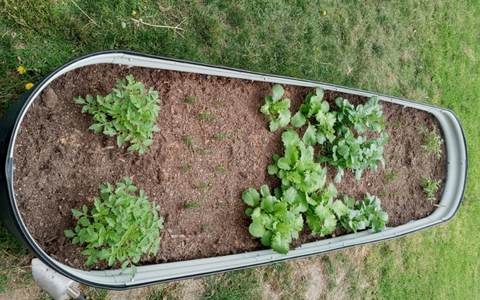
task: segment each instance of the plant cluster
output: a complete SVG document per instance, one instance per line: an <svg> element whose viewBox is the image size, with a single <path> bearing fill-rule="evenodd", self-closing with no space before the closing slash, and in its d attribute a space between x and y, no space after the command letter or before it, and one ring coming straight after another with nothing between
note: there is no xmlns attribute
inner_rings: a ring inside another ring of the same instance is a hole
<svg viewBox="0 0 480 300"><path fill-rule="evenodd" d="M424 149L428 151L428 153L426 154L421 155L429 158L432 153L436 153L437 159L440 159L442 151L441 152L441 147L443 140L440 136L436 134L436 127L433 123L433 130L431 131L426 127L420 126L421 131L417 134L424 134L425 136L425 140L423 141L427 144L420 146Z"/></svg>
<svg viewBox="0 0 480 300"><path fill-rule="evenodd" d="M305 193L311 193L324 187L326 179L326 167L322 170L320 163L315 163L313 158L314 150L312 146L305 147L305 144L300 140L298 135L294 130L287 128L282 134L282 139L285 151L284 156L280 158L277 154L273 156L275 163L268 167L268 174L275 175L282 180L282 189L286 189L292 186L296 189Z"/></svg>
<svg viewBox="0 0 480 300"><path fill-rule="evenodd" d="M438 191L439 185L441 182L441 180L436 181L436 182L425 175L423 175L421 176L422 180L421 185L424 186L424 190L428 195L428 199L426 199L431 201L431 204L433 204L433 201L436 201L435 194Z"/></svg>
<svg viewBox="0 0 480 300"><path fill-rule="evenodd" d="M253 236L261 238L261 243L266 246L270 246L279 253L286 254L289 250L289 245L293 238L298 238L298 233L303 229L303 217L299 214L307 209L305 202L295 188L291 187L281 193L279 198L270 194L270 188L266 185L262 185L261 190L262 199L256 190L251 188L242 194L242 199L249 205L254 207L254 209L250 208L246 209L246 214L252 218L252 222L249 227L249 231Z"/></svg>
<svg viewBox="0 0 480 300"><path fill-rule="evenodd" d="M88 112L93 115L93 120L99 122L89 127L97 133L103 130L103 133L109 136L113 136L117 135L117 144L120 148L124 141L129 141L131 145L127 150L132 151L138 150L139 155L146 153L149 147L153 143L152 134L161 130L155 125L160 107L156 104L160 102L158 98L158 92L154 91L152 86L147 93L142 82L135 82L133 75L127 75L125 80L116 79L118 84L117 89L113 89L114 93L110 94L105 97L98 95L96 101L91 95L87 95L85 100L82 97L74 98L75 103L84 105L82 109L82 113Z"/></svg>
<svg viewBox="0 0 480 300"><path fill-rule="evenodd" d="M373 97L364 105L353 106L346 99L336 98L337 110L331 110L328 102L322 100L324 92L321 88L316 88L316 95L309 93L297 112L291 119L292 126L299 127L309 123L302 140L294 130L288 128L280 135L284 146L284 156L273 155L274 164L268 167L268 174L277 176L282 182L281 188L274 189L275 196L270 195L269 186L261 186L262 199L257 191L251 188L243 193L242 198L249 205L255 207L247 209L246 214L252 218L250 233L256 237L260 237L263 245L270 246L279 253L287 253L292 238L298 238L298 232L303 228L303 219L301 213L305 214L307 224L312 230L312 234L326 235L343 226L349 231L355 231L371 227L376 232L382 230L388 220L387 214L381 210L379 198L368 195L363 203L344 196L339 200L333 201L337 196L337 190L332 184L323 192L326 179L327 167L322 169L320 163L325 162L338 167L338 173L334 181L340 183L345 168L355 170L355 176L358 181L364 169L370 168L376 171L379 161L384 167L383 146L388 142L388 137L383 131L379 138L368 141L364 135L355 138L351 128L353 127L358 134L368 130L379 132L385 128L384 119L377 97ZM278 103L283 94L283 87L276 85L273 92L274 96L266 96L266 103L260 111L268 115L280 113L279 120L271 115L270 128L273 132L286 125L285 121L290 114L286 112L279 113L279 108L288 110L289 105ZM323 144L322 153L315 162L313 144Z"/></svg>
<svg viewBox="0 0 480 300"><path fill-rule="evenodd" d="M108 182L106 186L100 184L100 194L102 201L94 196L94 206L89 215L87 206L83 205L82 211L72 209L73 216L79 217L75 231L69 230L64 231L67 237L73 237L72 243L86 244L86 249L80 254L88 256L86 264L88 266L98 262L98 259L107 261L110 267L117 260L122 263L122 272L130 263L131 269L130 274L133 278L137 272L134 264L139 261L142 254L150 255L158 252L160 243L159 230L163 228L163 218L158 215L160 208L154 201L151 205L143 189L139 191L139 197L132 195L137 189L129 178L125 177L125 183L116 183L116 188Z"/></svg>
<svg viewBox="0 0 480 300"><path fill-rule="evenodd" d="M284 93L284 90L282 86L277 84L273 86L273 97L269 95L266 95L265 100L265 105L262 106L260 111L266 115L270 116L270 123L269 127L272 132L275 132L279 127L283 127L287 125L290 121L291 116L290 107L290 100L286 99L279 101L282 97ZM278 114L278 118L273 115Z"/></svg>

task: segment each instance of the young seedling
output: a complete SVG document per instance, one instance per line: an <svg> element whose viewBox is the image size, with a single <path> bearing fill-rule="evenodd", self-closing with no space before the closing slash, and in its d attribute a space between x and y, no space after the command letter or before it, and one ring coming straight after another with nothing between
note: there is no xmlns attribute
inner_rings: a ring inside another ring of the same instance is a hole
<svg viewBox="0 0 480 300"><path fill-rule="evenodd" d="M205 197L202 197L202 198L194 202L189 203L184 206L187 209L195 209L200 208L203 201L204 201Z"/></svg>
<svg viewBox="0 0 480 300"><path fill-rule="evenodd" d="M127 150L132 151L138 150L139 155L146 153L149 146L153 144L153 132L157 132L161 130L155 125L160 107L156 104L160 102L158 92L154 91L153 87L147 92L142 82L135 82L133 75L129 75L123 80L117 79L117 89L113 89L114 93L110 94L105 97L98 95L95 101L91 95L87 95L85 100L82 97L74 98L75 104L83 104L82 113L88 112L93 115L93 120L99 122L88 127L97 133L103 130L104 135L112 136L117 136L117 144L120 148L124 141L129 141L131 145Z"/></svg>
<svg viewBox="0 0 480 300"><path fill-rule="evenodd" d="M130 274L133 278L137 271L134 263L138 262L142 254L154 255L158 252L160 243L159 230L163 228L163 218L158 215L160 208L155 202L151 203L143 190L139 190L139 197L132 195L137 189L129 178L125 177L125 183L116 183L116 188L108 182L106 186L100 185L101 200L94 196L94 206L89 215L87 206L83 205L82 211L72 209L73 217L79 217L75 231L69 230L64 231L67 237L73 237L72 243L86 244L86 249L80 254L88 256L86 264L88 266L98 262L98 259L107 261L110 267L117 260L122 263L122 272L130 265L131 269Z"/></svg>
<svg viewBox="0 0 480 300"><path fill-rule="evenodd" d="M386 180L388 181L397 179L400 174L399 172L397 173L391 172L393 173L386 173L385 176Z"/></svg>
<svg viewBox="0 0 480 300"><path fill-rule="evenodd" d="M436 201L435 194L438 190L440 182L441 184L441 179L436 182L432 180L428 177L425 175L423 175L421 176L422 180L421 184L424 188L424 190L428 195L428 199L426 199L431 201L431 204L433 204L433 201Z"/></svg>
<svg viewBox="0 0 480 300"><path fill-rule="evenodd" d="M213 168L215 173L222 173L226 172L226 169L224 167L220 166L216 167Z"/></svg>
<svg viewBox="0 0 480 300"><path fill-rule="evenodd" d="M395 130L401 128L403 128L405 126L404 122L400 121L396 121L398 122L394 122L392 128Z"/></svg>
<svg viewBox="0 0 480 300"><path fill-rule="evenodd" d="M193 137L187 136L183 136L182 138L184 142L185 142L187 146L189 146L193 148L193 141L192 143Z"/></svg>
<svg viewBox="0 0 480 300"><path fill-rule="evenodd" d="M214 120L218 118L214 115L207 112L204 113L201 113L199 117L199 120Z"/></svg>
<svg viewBox="0 0 480 300"><path fill-rule="evenodd" d="M209 183L205 183L203 184L198 185L197 184L196 189L202 190L207 189L211 186L210 185Z"/></svg>
<svg viewBox="0 0 480 300"><path fill-rule="evenodd" d="M443 140L440 136L436 134L436 128L434 124L433 125L433 130L429 132L428 128L421 126L420 127L421 131L417 134L424 134L425 136L424 142L427 144L420 146L429 152L426 154L421 155L429 158L432 153L436 153L437 159L441 159L441 154L442 152L440 148L443 141Z"/></svg>
<svg viewBox="0 0 480 300"><path fill-rule="evenodd" d="M378 195L383 196L389 195L389 192L381 190L381 191L378 192Z"/></svg>
<svg viewBox="0 0 480 300"><path fill-rule="evenodd" d="M222 107L225 103L227 101L222 101L220 102L219 102L214 105L217 105L215 106L219 108Z"/></svg>
<svg viewBox="0 0 480 300"><path fill-rule="evenodd" d="M287 125L290 121L291 116L290 107L290 99L285 99L281 101L280 100L284 94L284 90L282 86L277 84L273 86L273 97L269 95L266 95L265 100L265 105L262 106L260 110L263 114L270 116L270 123L269 127L271 132L275 132L279 127L283 127ZM278 114L278 118L273 115Z"/></svg>
<svg viewBox="0 0 480 300"><path fill-rule="evenodd" d="M179 167L179 168L184 171L188 171L187 172L192 170L194 168L192 167L188 164L185 164Z"/></svg>
<svg viewBox="0 0 480 300"><path fill-rule="evenodd" d="M228 207L229 205L230 204L223 202L219 202L221 203L217 203L217 205L225 207Z"/></svg>
<svg viewBox="0 0 480 300"><path fill-rule="evenodd" d="M221 141L227 138L232 135L236 134L238 131L234 130L236 131L232 131L224 134L218 134L214 136L215 139Z"/></svg>
<svg viewBox="0 0 480 300"><path fill-rule="evenodd" d="M197 103L195 98L194 97L190 97L186 99L185 102L189 104L195 104Z"/></svg>
<svg viewBox="0 0 480 300"><path fill-rule="evenodd" d="M207 223L209 224L203 224L202 227L202 232L207 232L207 231L215 226L215 224Z"/></svg>

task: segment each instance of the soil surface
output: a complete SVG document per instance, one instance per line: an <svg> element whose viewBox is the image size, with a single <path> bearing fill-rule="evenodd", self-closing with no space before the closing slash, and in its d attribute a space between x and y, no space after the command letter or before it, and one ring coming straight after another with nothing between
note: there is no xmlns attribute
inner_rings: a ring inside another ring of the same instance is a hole
<svg viewBox="0 0 480 300"><path fill-rule="evenodd" d="M267 166L273 163L272 154L282 154L281 129L274 133L268 130L269 118L259 112L266 96L271 93L273 84L253 81L164 70L113 65L96 65L80 68L65 74L53 81L34 102L26 114L16 140L14 160L15 168L14 179L15 195L23 219L30 233L45 252L58 261L80 269L106 269L107 263L101 262L90 267L85 266L86 257L79 254L84 248L78 244L73 245L63 232L77 224L71 212L72 208L80 209L85 203L91 210L94 196L99 197L99 184L123 182L123 176L129 176L138 188L145 190L150 200L160 204L165 228L161 230L161 247L156 256L143 256L138 265L187 260L233 254L263 249L259 239L251 236L248 230L251 220L244 213L247 206L241 198L241 193L251 187L259 189L264 183L272 188L280 185L279 179L267 173ZM432 129L434 117L426 112L380 101L383 106L389 143L384 147L385 168L379 166L378 171L364 171L360 182L355 180L353 172L347 170L340 184L336 184L339 194L363 200L366 192L379 196L382 201L382 209L388 213L390 220L387 226L393 227L428 216L435 210L420 184L422 175L444 182L445 172L445 151L441 159L421 157L426 152L420 147L425 139L418 132L421 125ZM161 131L153 134L154 142L147 153L139 157L137 153L127 152L127 142L120 149L116 145L116 137L109 137L88 129L94 122L91 115L81 113L82 106L74 103L73 97L92 95L108 95L116 84L115 78L123 78L129 74L160 93L161 109L157 119ZM309 92L315 93L313 88L284 85L285 96L292 100L291 112L295 112ZM368 98L326 90L324 98L333 108L336 96L346 98L354 105L367 102ZM292 243L292 249L303 243L323 239L318 236L312 236L306 224L298 239ZM332 182L336 174L336 169L330 166L326 183ZM200 209L186 209L184 205L201 200ZM198 120L202 112L215 116L214 120ZM214 135L230 133L222 142L215 139ZM391 180L386 179L386 173L397 173L398 177ZM184 101L193 96L197 103L191 104ZM185 136L192 137L190 146L184 140ZM302 136L306 128L297 129ZM369 138L380 134L368 133ZM111 268L120 267L117 261ZM192 167L188 172L181 167ZM343 234L340 229L334 235Z"/></svg>

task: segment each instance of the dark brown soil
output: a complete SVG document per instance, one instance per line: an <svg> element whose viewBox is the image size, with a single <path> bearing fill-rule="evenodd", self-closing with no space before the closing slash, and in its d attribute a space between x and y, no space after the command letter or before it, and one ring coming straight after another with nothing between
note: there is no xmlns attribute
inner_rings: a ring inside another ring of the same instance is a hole
<svg viewBox="0 0 480 300"><path fill-rule="evenodd" d="M122 182L124 176L130 176L138 188L145 190L150 200L160 203L165 220L160 251L154 256L141 260L139 264L146 264L186 260L232 254L264 249L259 240L248 233L249 219L244 212L247 206L241 198L241 193L251 187L259 189L261 185L279 186L278 178L267 174L267 166L273 163L273 153L283 154L283 148L280 136L283 130L272 133L268 130L268 118L259 112L266 94L270 94L273 84L221 77L134 67L130 68L113 65L95 65L81 68L63 75L50 84L34 102L25 116L16 143L14 161L16 168L14 175L15 195L24 221L29 231L43 250L57 260L79 269L91 269L83 265L87 258L79 254L84 247L71 244L71 239L64 236L64 230L72 228L77 224L70 211L85 204L92 209L92 198L99 195L99 184ZM430 113L382 102L390 142L384 148L386 168L379 167L378 172L365 171L360 181L355 181L353 172L346 172L341 184L335 185L340 193L362 200L367 192L381 196L383 209L390 215L389 227L393 227L426 217L435 210L420 185L421 175L427 175L436 180L444 180L445 156L440 160L422 157L425 152L421 147L424 138L418 134L420 125L431 127L435 120ZM115 78L123 78L129 74L160 93L162 111L157 118L161 131L154 134L154 141L147 154L140 156L126 151L127 145L117 149L116 140L88 129L93 122L90 114L81 114L81 105L74 104L73 97L92 95L108 95L116 84ZM296 111L312 88L285 85L286 96L292 100L291 111ZM324 98L333 106L335 97L344 97L355 105L366 102L368 98L327 91ZM311 236L306 225L299 238L291 246L320 239L319 235ZM200 209L186 209L184 205L204 198ZM199 121L199 115L205 112L215 115L217 119ZM216 141L214 135L235 132L223 141ZM327 182L332 182L337 170L330 167ZM385 174L394 172L400 174L395 180L386 180ZM183 140L183 136L191 136L196 151ZM184 103L187 97L196 97L197 104ZM105 269L106 263L97 263L92 269ZM187 164L193 168L190 172L179 168ZM226 172L215 172L213 167L224 167ZM203 184L209 185L205 190L196 187Z"/></svg>

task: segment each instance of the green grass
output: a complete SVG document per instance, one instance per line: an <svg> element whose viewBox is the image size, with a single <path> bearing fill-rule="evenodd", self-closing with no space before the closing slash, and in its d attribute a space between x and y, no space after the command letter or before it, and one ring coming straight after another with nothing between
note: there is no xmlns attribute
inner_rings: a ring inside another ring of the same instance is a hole
<svg viewBox="0 0 480 300"><path fill-rule="evenodd" d="M74 58L99 50L123 49L262 72L315 80L378 92L449 108L455 112L464 126L469 153L469 172L464 202L456 217L448 223L402 238L374 245L363 266L368 270L371 284L363 292L365 298L392 299L474 299L480 293L478 247L480 243L479 164L478 113L480 109L480 79L479 0L465 1L428 0L360 1L271 0L249 1L193 1L107 0L103 1L83 0L74 1L99 25L94 24L71 1L41 0L9 0L0 3L0 108L1 114L24 91L27 83L35 83L50 72ZM253 276L263 268L208 277L209 286L204 295L204 299L257 299L262 288ZM7 289L31 282L27 274L29 253L11 244L0 248L0 287ZM146 23L179 25L186 31L179 31L184 37L170 29L134 25L130 19L133 9ZM235 280L248 283L253 289L247 291L236 285ZM21 65L28 70L21 76L15 69Z"/></svg>

